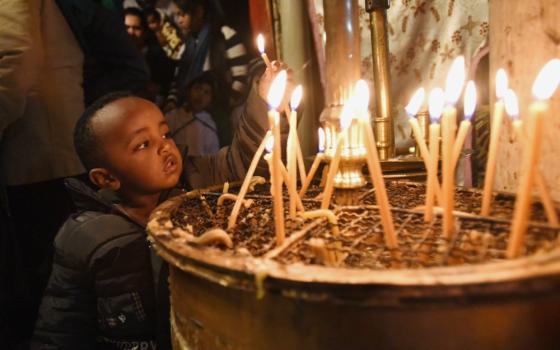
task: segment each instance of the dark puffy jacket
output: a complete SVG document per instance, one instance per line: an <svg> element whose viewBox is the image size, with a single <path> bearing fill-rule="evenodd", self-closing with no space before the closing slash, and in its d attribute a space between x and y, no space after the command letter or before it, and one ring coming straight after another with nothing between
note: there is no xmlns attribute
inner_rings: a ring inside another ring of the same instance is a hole
<svg viewBox="0 0 560 350"><path fill-rule="evenodd" d="M150 251L143 227L131 220L109 201L99 196L85 185L75 180L68 184L78 206L82 211L70 217L61 228L55 239L53 267L40 309L33 338L35 347L46 349L154 349L156 345L156 304Z"/></svg>

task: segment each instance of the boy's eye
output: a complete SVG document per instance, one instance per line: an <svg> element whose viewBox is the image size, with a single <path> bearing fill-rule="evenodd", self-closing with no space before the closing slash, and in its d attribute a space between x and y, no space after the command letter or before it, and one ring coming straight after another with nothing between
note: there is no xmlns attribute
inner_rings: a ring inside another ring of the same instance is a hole
<svg viewBox="0 0 560 350"><path fill-rule="evenodd" d="M134 150L135 150L135 151L144 149L148 147L149 145L149 141L147 140L143 142L136 146Z"/></svg>
<svg viewBox="0 0 560 350"><path fill-rule="evenodd" d="M164 139L170 139L172 136L171 131L167 131L169 132L166 132L163 136Z"/></svg>

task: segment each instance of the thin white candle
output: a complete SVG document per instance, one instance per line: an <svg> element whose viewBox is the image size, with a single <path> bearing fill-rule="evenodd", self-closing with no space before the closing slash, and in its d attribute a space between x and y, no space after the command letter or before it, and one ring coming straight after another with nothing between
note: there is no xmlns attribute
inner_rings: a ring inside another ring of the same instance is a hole
<svg viewBox="0 0 560 350"><path fill-rule="evenodd" d="M496 76L496 95L497 99L494 105L494 112L491 121L491 130L490 141L486 166L485 177L481 209L481 215L488 216L490 213L492 198L492 194L495 176L496 160L499 143L499 137L503 116L504 107L503 100L504 95L507 91L508 83L507 75L503 69L498 69Z"/></svg>
<svg viewBox="0 0 560 350"><path fill-rule="evenodd" d="M441 205L442 200L441 191L441 187L439 186L438 173L439 147L440 124L439 123L444 105L444 91L440 88L435 88L430 92L429 101L429 111L431 123L430 128L430 160L428 168L428 175L426 193L425 209L424 222L430 222L433 218L433 209L437 193L440 193L438 200Z"/></svg>
<svg viewBox="0 0 560 350"><path fill-rule="evenodd" d="M266 144L268 139L271 135L271 131L268 131L262 141L254 155L244 180L241 187L238 197L235 203L231 214L228 220L228 229L235 227L237 218L242 204L245 196L249 187L252 177L264 150Z"/></svg>
<svg viewBox="0 0 560 350"><path fill-rule="evenodd" d="M366 155L366 160L372 182L375 188L375 193L377 204L379 208L384 235L385 243L389 249L398 249L398 242L390 209L390 207L380 163L374 135L371 127L368 110L369 98L369 90L365 81L361 80L356 85L356 96L355 101L358 114L358 121L360 125L360 131L364 133L365 145L367 150Z"/></svg>
<svg viewBox="0 0 560 350"><path fill-rule="evenodd" d="M318 144L319 144L318 148L318 152L316 155L309 172L305 180L299 193L300 197L303 198L320 164L324 157L325 143L325 133L321 126L318 130Z"/></svg>
<svg viewBox="0 0 560 350"><path fill-rule="evenodd" d="M265 63L267 67L267 68L271 69L271 63L265 51L264 35L260 34L257 37L257 46L262 58Z"/></svg>
<svg viewBox="0 0 560 350"><path fill-rule="evenodd" d="M455 188L455 170L452 158L453 147L455 142L456 120L456 110L454 106L460 96L465 77L465 64L463 56L458 56L454 61L447 76L445 94L447 105L444 109L443 115L442 128L443 176L443 183L442 187L443 197L443 229L444 235L449 239L455 230L453 213Z"/></svg>
<svg viewBox="0 0 560 350"><path fill-rule="evenodd" d="M343 145L346 141L347 137L346 131L352 122L352 115L351 110L349 104L346 104L344 107L340 117L340 131L337 137L336 146L335 152L330 164L330 167L325 186L323 193L323 196L321 204L321 209L328 209L329 207L332 196L334 189L334 182L335 176L338 170Z"/></svg>
<svg viewBox="0 0 560 350"><path fill-rule="evenodd" d="M297 138L297 114L296 110L302 98L302 86L298 85L292 94L290 104L291 110L289 120L289 128L287 148L287 161L288 179L293 188L297 188L297 149L298 145ZM290 193L289 210L289 214L292 219L296 217L296 198Z"/></svg>
<svg viewBox="0 0 560 350"><path fill-rule="evenodd" d="M464 101L464 119L461 123L457 135L454 146L453 145L452 157L453 167L455 168L459 159L461 151L462 151L465 139L469 132L471 127L471 119L474 113L476 106L477 97L476 96L476 89L474 81L469 81L466 86L465 90Z"/></svg>
<svg viewBox="0 0 560 350"><path fill-rule="evenodd" d="M512 125L514 129L516 137L520 143L522 147L525 147L527 142L527 137L522 127L522 122L519 117L519 109L517 97L515 93L512 89L508 89L504 97L505 110L512 120ZM545 180L539 168L535 173L535 182L538 189L545 212L548 220L551 225L557 226L560 224L554 203L551 197Z"/></svg>
<svg viewBox="0 0 560 350"><path fill-rule="evenodd" d="M553 59L542 68L533 85L532 92L536 100L530 105L529 134L526 150L524 154L523 170L517 194L507 254L510 259L518 256L522 247L527 227L531 202L531 196L534 179L538 165L542 128L542 120L549 108L548 100L556 90L560 81L560 59Z"/></svg>
<svg viewBox="0 0 560 350"><path fill-rule="evenodd" d="M281 142L279 122L279 114L277 110L283 98L287 77L287 72L283 69L273 81L267 97L270 108L268 115L270 126L275 140L272 155L273 170L271 175L272 179L274 217L276 237L276 244L279 245L285 240L284 214L283 209L282 184L282 176L280 167L281 159Z"/></svg>

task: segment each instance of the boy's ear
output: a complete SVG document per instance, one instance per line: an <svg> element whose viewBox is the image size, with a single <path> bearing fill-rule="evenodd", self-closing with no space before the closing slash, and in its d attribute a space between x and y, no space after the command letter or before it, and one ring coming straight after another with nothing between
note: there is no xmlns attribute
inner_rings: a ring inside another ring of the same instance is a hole
<svg viewBox="0 0 560 350"><path fill-rule="evenodd" d="M94 168L89 171L89 177L92 182L100 188L106 188L117 191L120 187L120 181L115 177L111 175L107 169L103 168Z"/></svg>

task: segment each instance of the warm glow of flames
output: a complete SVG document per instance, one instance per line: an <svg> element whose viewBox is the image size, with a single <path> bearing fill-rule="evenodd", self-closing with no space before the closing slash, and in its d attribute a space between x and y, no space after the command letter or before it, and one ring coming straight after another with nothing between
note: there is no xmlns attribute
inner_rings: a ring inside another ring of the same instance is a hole
<svg viewBox="0 0 560 350"><path fill-rule="evenodd" d="M320 153L324 152L325 148L325 132L323 128L321 127L319 127L318 132L318 148Z"/></svg>
<svg viewBox="0 0 560 350"><path fill-rule="evenodd" d="M369 106L370 94L368 85L365 80L361 79L356 82L354 97L355 101L354 101L356 109L360 112L367 111Z"/></svg>
<svg viewBox="0 0 560 350"><path fill-rule="evenodd" d="M419 88L414 94L408 104L405 108L406 112L409 117L414 117L418 112L424 101L425 96L425 92L424 88Z"/></svg>
<svg viewBox="0 0 560 350"><path fill-rule="evenodd" d="M503 99L508 88L508 78L506 73L504 69L501 68L497 70L496 77L496 95L498 99Z"/></svg>
<svg viewBox="0 0 560 350"><path fill-rule="evenodd" d="M460 97L462 88L465 80L465 61L463 56L458 56L452 64L446 79L445 96L446 102L449 104L454 105Z"/></svg>
<svg viewBox="0 0 560 350"><path fill-rule="evenodd" d="M287 75L286 70L281 70L278 74L272 83L267 96L268 103L271 109L277 109L281 102L284 95L286 85Z"/></svg>
<svg viewBox="0 0 560 350"><path fill-rule="evenodd" d="M475 88L474 80L473 82L472 80L467 83L464 96L464 118L470 120L472 116L474 113L476 107L477 97L476 86Z"/></svg>
<svg viewBox="0 0 560 350"><path fill-rule="evenodd" d="M274 136L270 134L270 135L267 136L267 139L265 145L265 149L267 153L271 153L273 149L274 143Z"/></svg>
<svg viewBox="0 0 560 350"><path fill-rule="evenodd" d="M431 90L429 97L429 112L432 123L437 123L441 116L443 110L444 104L444 91L438 87Z"/></svg>
<svg viewBox="0 0 560 350"><path fill-rule="evenodd" d="M516 94L512 89L508 89L505 94L504 97L505 112L514 120L518 119L519 115L519 106L518 99Z"/></svg>
<svg viewBox="0 0 560 350"><path fill-rule="evenodd" d="M260 33L257 37L257 46L260 53L263 54L265 50L264 36L261 34Z"/></svg>
<svg viewBox="0 0 560 350"><path fill-rule="evenodd" d="M534 82L532 89L532 92L535 98L539 100L546 100L550 98L554 93L557 88L560 81L560 59L552 59L542 68Z"/></svg>
<svg viewBox="0 0 560 350"><path fill-rule="evenodd" d="M298 85L293 92L291 97L290 104L292 110L293 110L297 109L302 99L303 90L301 85Z"/></svg>
<svg viewBox="0 0 560 350"><path fill-rule="evenodd" d="M340 118L340 123L341 131L347 129L351 125L353 117L353 112L352 99L346 103L343 108Z"/></svg>

